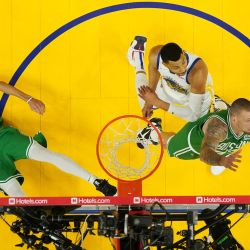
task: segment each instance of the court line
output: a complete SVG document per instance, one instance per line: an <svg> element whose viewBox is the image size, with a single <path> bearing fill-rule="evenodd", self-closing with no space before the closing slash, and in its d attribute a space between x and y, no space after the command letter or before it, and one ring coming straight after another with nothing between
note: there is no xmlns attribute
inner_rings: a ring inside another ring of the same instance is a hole
<svg viewBox="0 0 250 250"><path fill-rule="evenodd" d="M80 24L91 19L98 17L102 15L107 14L118 11L141 8L165 9L177 11L182 12L196 16L211 22L219 26L230 33L236 37L249 47L250 47L250 42L249 38L239 31L230 25L220 19L216 17L196 9L180 5L168 3L158 2L130 2L132 3L127 3L110 6L106 7L90 12L79 17L73 20L62 26L56 30L47 37L36 47L35 47L19 66L13 75L9 83L10 85L14 86L22 74L28 66L39 53L48 45L63 33ZM6 94L4 94L1 99L0 104L0 115L2 115L9 96Z"/></svg>

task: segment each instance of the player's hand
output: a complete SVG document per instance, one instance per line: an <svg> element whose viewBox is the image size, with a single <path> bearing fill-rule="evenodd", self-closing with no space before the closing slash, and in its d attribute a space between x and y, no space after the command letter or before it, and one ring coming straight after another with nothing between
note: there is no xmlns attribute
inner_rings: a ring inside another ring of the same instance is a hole
<svg viewBox="0 0 250 250"><path fill-rule="evenodd" d="M43 114L45 111L45 104L41 101L37 99L33 98L28 102L28 103L31 109L32 110L37 113L39 114Z"/></svg>
<svg viewBox="0 0 250 250"><path fill-rule="evenodd" d="M150 118L153 114L152 106L153 107L152 105L147 105L149 104L145 103L143 109L142 108L142 113L143 117L148 118Z"/></svg>
<svg viewBox="0 0 250 250"><path fill-rule="evenodd" d="M233 171L236 171L238 167L235 163L240 163L241 161L242 156L240 154L242 150L238 150L238 151L226 157L223 157L221 161L221 165Z"/></svg>
<svg viewBox="0 0 250 250"><path fill-rule="evenodd" d="M154 105L156 101L157 103L158 98L157 94L149 87L144 85L139 88L138 87L139 95L148 105Z"/></svg>

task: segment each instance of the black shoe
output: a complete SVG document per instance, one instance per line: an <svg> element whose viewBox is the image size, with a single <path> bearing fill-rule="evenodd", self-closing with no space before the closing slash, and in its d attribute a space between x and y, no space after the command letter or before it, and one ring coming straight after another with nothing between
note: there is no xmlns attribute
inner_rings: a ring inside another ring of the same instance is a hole
<svg viewBox="0 0 250 250"><path fill-rule="evenodd" d="M148 126L140 131L138 132L136 140L137 142L137 146L142 149L147 145L150 144L157 145L159 144L159 140L158 135L154 128L149 124L148 125ZM163 121L159 118L153 118L149 121L160 131L162 131L161 121Z"/></svg>
<svg viewBox="0 0 250 250"><path fill-rule="evenodd" d="M117 192L117 188L108 183L108 181L104 179L96 179L94 182L94 184L96 188L96 190L100 191L101 192L106 196L114 196Z"/></svg>
<svg viewBox="0 0 250 250"><path fill-rule="evenodd" d="M146 40L147 42L147 38L143 36L135 36L134 40L137 42L133 48L135 49L133 50L137 50L144 51L145 49L145 45L144 47Z"/></svg>

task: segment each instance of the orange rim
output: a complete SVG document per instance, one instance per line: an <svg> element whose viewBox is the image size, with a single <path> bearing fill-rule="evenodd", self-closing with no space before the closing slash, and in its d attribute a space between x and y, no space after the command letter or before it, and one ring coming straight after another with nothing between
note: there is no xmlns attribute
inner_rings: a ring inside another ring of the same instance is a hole
<svg viewBox="0 0 250 250"><path fill-rule="evenodd" d="M160 164L164 153L164 149L163 142L162 138L158 130L155 125L153 125L150 121L143 117L135 115L122 115L124 116L120 116L113 119L106 124L101 131L98 137L96 145L96 153L98 161L103 170L111 177L117 180L118 181L126 182L141 181L147 178L153 174L158 168ZM147 175L136 180L124 180L117 177L112 174L107 170L102 162L100 155L99 147L100 141L104 132L110 124L111 124L120 119L124 119L122 118L133 118L140 119L144 121L148 124L149 124L154 128L157 133L158 137L160 140L160 144L161 150L159 158L155 166Z"/></svg>

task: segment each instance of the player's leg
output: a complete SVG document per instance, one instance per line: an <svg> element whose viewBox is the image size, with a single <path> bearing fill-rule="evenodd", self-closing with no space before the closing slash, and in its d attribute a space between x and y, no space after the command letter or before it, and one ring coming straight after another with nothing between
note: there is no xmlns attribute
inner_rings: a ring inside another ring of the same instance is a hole
<svg viewBox="0 0 250 250"><path fill-rule="evenodd" d="M160 134L161 137L164 145L165 147L168 143L168 140L173 136L176 134L173 132L164 132L162 131L161 120L160 118L153 118L151 119L150 120L151 124L147 124L149 125L137 133L137 145L139 148L143 148L148 144L158 145L159 143L159 137L157 131L156 133L156 128ZM154 127L150 125L154 125Z"/></svg>
<svg viewBox="0 0 250 250"><path fill-rule="evenodd" d="M152 118L151 120L150 118L150 123L144 128L137 133L136 142L137 142L137 146L142 149L147 145L149 144L158 145L159 143L159 138L158 134L156 130L157 129L160 134L162 130L161 121L161 119L159 118ZM155 126L151 126L151 124L153 125Z"/></svg>
<svg viewBox="0 0 250 250"><path fill-rule="evenodd" d="M199 152L190 146L190 144L188 140L189 134L194 125L193 123L187 123L180 131L175 134L174 132L162 132L161 129L160 121L155 121L156 124L153 123L157 129L160 127L159 131L161 135L164 144L170 157L174 157L186 160L194 159L198 159L199 157ZM159 134L155 133L155 129L149 124L147 128L143 128L148 130L149 131L148 135L147 133L143 133L144 137L144 140L140 141L137 140L137 142L138 147L143 148L148 144L153 143L151 144L157 145L159 141L157 141L158 135ZM138 141L139 142L143 145L138 145ZM137 138L138 140L138 136L137 134ZM147 134L147 136L144 135Z"/></svg>
<svg viewBox="0 0 250 250"><path fill-rule="evenodd" d="M117 191L116 187L115 187L111 185L105 180L98 178L73 161L65 155L51 151L45 148L39 144L35 141L34 141L29 149L27 157L30 159L53 164L61 170L67 173L81 178L86 181L87 181L92 184L95 185L96 189L101 192L105 195L107 196L111 196L115 195Z"/></svg>
<svg viewBox="0 0 250 250"><path fill-rule="evenodd" d="M171 138L175 136L177 134L174 132L161 132L161 136L163 141L163 143L165 147L166 148Z"/></svg>
<svg viewBox="0 0 250 250"><path fill-rule="evenodd" d="M6 195L20 197L26 196L22 189L20 184L22 184L24 179L20 173L16 168L14 161L16 160L13 155L19 147L25 145L23 148L24 152L29 144L29 138L22 135L25 142L19 144L19 140L15 141L14 139L16 134L21 135L19 131L12 127L5 126L1 128L0 137L0 170L1 168L0 175L0 189L3 190ZM21 155L25 157L25 153Z"/></svg>
<svg viewBox="0 0 250 250"><path fill-rule="evenodd" d="M148 81L145 70L144 57L146 45L147 38L142 36L136 36L129 47L127 55L129 63L135 68L136 73L135 80L136 84L135 84L137 96L138 96L140 107L143 108L145 101L137 95L140 93L138 91L139 88L144 85L148 85Z"/></svg>
<svg viewBox="0 0 250 250"><path fill-rule="evenodd" d="M167 138L165 139L167 151L170 157L174 157L185 160L198 159L200 156L198 151L190 145L189 136L190 131L193 127L193 123L187 123L182 129L175 134L171 136L170 134L167 134Z"/></svg>
<svg viewBox="0 0 250 250"><path fill-rule="evenodd" d="M132 41L127 53L128 60L131 65L136 68L136 72L143 71L141 72L145 72L144 60L144 56L145 52L147 38L143 36L135 36L134 40Z"/></svg>
<svg viewBox="0 0 250 250"><path fill-rule="evenodd" d="M34 136L35 141L31 137L21 134L16 128L8 127L5 134L4 138L1 138L4 143L5 141L4 154L5 155L11 156L12 160L26 159L29 158L36 160L50 163L56 166L60 169L65 172L79 177L95 185L96 189L106 195L113 196L116 192L116 188L108 183L106 180L100 179L90 173L77 164L67 157L63 155L50 151L39 144L46 146L47 145L45 137L40 133Z"/></svg>
<svg viewBox="0 0 250 250"><path fill-rule="evenodd" d="M24 197L26 196L24 192L21 187L20 183L18 182L16 178L13 178L4 183L0 183L0 189L2 189L6 195L7 194L8 196L17 197Z"/></svg>

